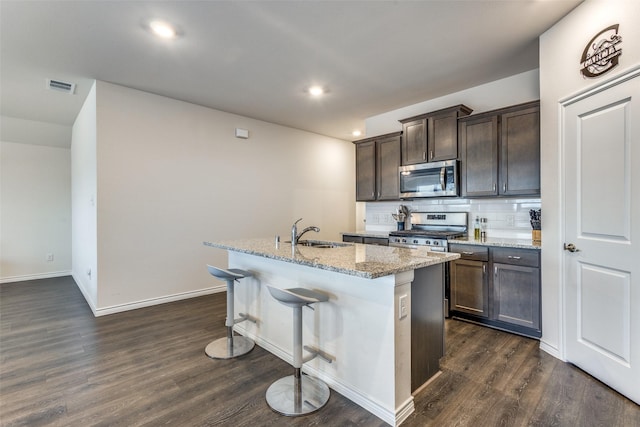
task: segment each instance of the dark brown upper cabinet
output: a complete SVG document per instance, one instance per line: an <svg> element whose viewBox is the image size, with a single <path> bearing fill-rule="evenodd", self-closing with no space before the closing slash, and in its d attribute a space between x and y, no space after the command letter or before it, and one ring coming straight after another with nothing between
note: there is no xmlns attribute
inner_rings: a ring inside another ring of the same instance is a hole
<svg viewBox="0 0 640 427"><path fill-rule="evenodd" d="M461 193L463 197L540 195L540 136L539 101L528 103L471 116L464 117L459 120L459 146L461 165L460 169Z"/></svg>
<svg viewBox="0 0 640 427"><path fill-rule="evenodd" d="M471 113L471 109L463 105L460 105L401 120L403 126L402 149L402 165L408 165L428 162L454 159L458 158L458 126L457 119Z"/></svg>
<svg viewBox="0 0 640 427"><path fill-rule="evenodd" d="M356 146L356 201L394 200L399 200L399 176L401 135L399 132L353 142Z"/></svg>
<svg viewBox="0 0 640 427"><path fill-rule="evenodd" d="M369 201L376 200L376 146L375 139L371 141L361 142L356 144L356 201Z"/></svg>
<svg viewBox="0 0 640 427"><path fill-rule="evenodd" d="M499 180L500 186L499 190L501 195L535 195L540 194L540 117L539 102L536 105L501 114L500 157Z"/></svg>
<svg viewBox="0 0 640 427"><path fill-rule="evenodd" d="M403 127L403 134L401 148L402 161L401 162L402 165L408 165L427 162L427 134L428 120L426 117L402 123Z"/></svg>

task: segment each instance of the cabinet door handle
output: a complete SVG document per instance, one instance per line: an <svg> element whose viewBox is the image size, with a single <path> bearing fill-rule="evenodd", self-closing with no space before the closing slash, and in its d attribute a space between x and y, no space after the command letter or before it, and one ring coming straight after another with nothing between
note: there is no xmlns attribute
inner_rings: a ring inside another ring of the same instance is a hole
<svg viewBox="0 0 640 427"><path fill-rule="evenodd" d="M503 183L503 192L506 192L507 187L506 183Z"/></svg>
<svg viewBox="0 0 640 427"><path fill-rule="evenodd" d="M372 192L372 193L371 197L374 198L375 198L375 192Z"/></svg>
<svg viewBox="0 0 640 427"><path fill-rule="evenodd" d="M427 159L426 158L426 152L423 152L423 160Z"/></svg>
<svg viewBox="0 0 640 427"><path fill-rule="evenodd" d="M463 251L462 254L467 255L472 255L475 253L473 252Z"/></svg>
<svg viewBox="0 0 640 427"><path fill-rule="evenodd" d="M509 254L508 259L519 260L522 258L519 256L512 256L510 255Z"/></svg>
<svg viewBox="0 0 640 427"><path fill-rule="evenodd" d="M434 155L433 156L433 152L431 149L430 154L430 159L433 159Z"/></svg>
<svg viewBox="0 0 640 427"><path fill-rule="evenodd" d="M498 275L498 268L496 267L494 267L494 275L497 279Z"/></svg>
<svg viewBox="0 0 640 427"><path fill-rule="evenodd" d="M486 273L486 264L483 264L483 275L487 274Z"/></svg>
<svg viewBox="0 0 640 427"><path fill-rule="evenodd" d="M492 192L493 190L495 193L496 189L496 183L494 183L492 188Z"/></svg>

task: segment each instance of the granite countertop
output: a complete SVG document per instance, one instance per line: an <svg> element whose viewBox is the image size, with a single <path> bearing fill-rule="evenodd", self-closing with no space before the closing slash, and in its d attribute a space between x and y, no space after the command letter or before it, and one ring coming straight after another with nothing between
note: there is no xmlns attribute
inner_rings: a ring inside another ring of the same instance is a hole
<svg viewBox="0 0 640 427"><path fill-rule="evenodd" d="M473 245L497 247L504 247L530 249L540 250L541 246L540 242L534 242L530 239L500 238L489 238L484 242L475 240L472 238L462 237L460 238L447 239L449 243L455 243L467 245ZM354 232L342 232L341 235L347 235L368 237L387 238L389 237L389 231L356 231Z"/></svg>
<svg viewBox="0 0 640 427"><path fill-rule="evenodd" d="M460 254L431 252L424 248L413 249L337 242L335 243L343 246L332 248L320 248L297 245L294 249L289 243L281 242L277 248L273 238L263 238L261 239L249 239L209 242L202 242L207 246L239 252L317 268L360 277L368 279L373 279L389 275L439 264L459 258Z"/></svg>
<svg viewBox="0 0 640 427"><path fill-rule="evenodd" d="M530 239L495 238L487 238L485 242L467 238L448 239L449 244L477 245L478 246L503 247L512 248L533 249L540 250L542 245L538 242L534 242Z"/></svg>

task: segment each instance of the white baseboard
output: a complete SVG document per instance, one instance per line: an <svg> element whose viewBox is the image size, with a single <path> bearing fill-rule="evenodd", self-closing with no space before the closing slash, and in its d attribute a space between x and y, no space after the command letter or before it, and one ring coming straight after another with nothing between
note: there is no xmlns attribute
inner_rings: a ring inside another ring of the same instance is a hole
<svg viewBox="0 0 640 427"><path fill-rule="evenodd" d="M91 299L89 295L82 285L82 283L76 275L72 274L72 276L75 282L77 288L79 289L88 305L92 312L95 318L96 314L96 311L95 302Z"/></svg>
<svg viewBox="0 0 640 427"><path fill-rule="evenodd" d="M397 426L401 423L415 411L413 395L395 411L385 407L375 400L358 390L336 378L316 369L309 365L303 365L302 370L305 373L320 379L326 383L331 389L339 393L392 426ZM249 332L240 325L236 325L233 329L242 335L252 339L261 347L290 364L293 364L293 357L289 353L282 349Z"/></svg>
<svg viewBox="0 0 640 427"><path fill-rule="evenodd" d="M544 351L554 357L558 359L563 360L560 355L559 349L548 344L541 340L540 343L540 349Z"/></svg>
<svg viewBox="0 0 640 427"><path fill-rule="evenodd" d="M194 291L186 292L138 301L101 308L95 309L92 307L93 312L96 317L127 311L152 306L206 295L226 291L226 285L213 287Z"/></svg>
<svg viewBox="0 0 640 427"><path fill-rule="evenodd" d="M72 275L71 271L59 271L57 272L52 272L32 274L28 275L12 276L0 278L0 284L6 283L26 281L42 279L68 276Z"/></svg>

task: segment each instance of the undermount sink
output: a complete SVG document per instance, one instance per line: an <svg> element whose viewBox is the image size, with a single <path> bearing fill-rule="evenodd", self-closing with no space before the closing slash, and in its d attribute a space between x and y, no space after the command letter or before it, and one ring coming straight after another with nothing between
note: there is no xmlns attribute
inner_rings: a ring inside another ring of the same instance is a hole
<svg viewBox="0 0 640 427"><path fill-rule="evenodd" d="M334 248L350 246L350 243L343 243L326 241L308 240L301 240L303 241L298 241L297 245L302 246L312 247L319 248Z"/></svg>

